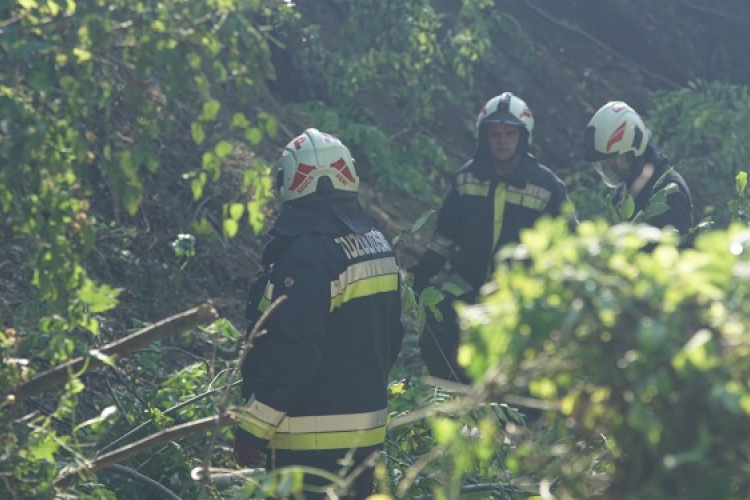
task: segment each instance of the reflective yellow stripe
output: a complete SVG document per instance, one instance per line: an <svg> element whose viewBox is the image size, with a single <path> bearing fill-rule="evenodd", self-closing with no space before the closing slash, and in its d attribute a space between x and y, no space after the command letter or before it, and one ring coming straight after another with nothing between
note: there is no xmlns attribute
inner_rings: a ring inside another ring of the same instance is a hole
<svg viewBox="0 0 750 500"><path fill-rule="evenodd" d="M259 419L258 419L247 413L241 413L239 416L239 427L256 437L260 439L269 440L274 434L276 430L275 426L266 423Z"/></svg>
<svg viewBox="0 0 750 500"><path fill-rule="evenodd" d="M361 280L350 284L344 289L342 293L332 298L330 306L330 312L338 307L352 299L374 295L378 293L396 291L398 290L398 275L393 274L382 276L378 276Z"/></svg>
<svg viewBox="0 0 750 500"><path fill-rule="evenodd" d="M386 435L386 426L360 431L327 432L323 433L276 433L268 447L283 450L314 450L347 449L371 446L383 443Z"/></svg>
<svg viewBox="0 0 750 500"><path fill-rule="evenodd" d="M539 212L543 211L547 204L551 196L551 192L541 187L529 184L526 188L520 190L511 186L508 187L506 198L507 202L517 205L523 206Z"/></svg>
<svg viewBox="0 0 750 500"><path fill-rule="evenodd" d="M499 240L503 226L504 211L506 199L507 185L504 183L500 183L495 187L494 206L494 229L492 246L493 245L492 251Z"/></svg>
<svg viewBox="0 0 750 500"><path fill-rule="evenodd" d="M442 287L442 291L455 297L458 297L472 290L472 286L464 279L460 276L456 274L451 274L446 280Z"/></svg>
<svg viewBox="0 0 750 500"><path fill-rule="evenodd" d="M252 396L239 416L240 420L239 425L242 429L261 439L270 439L285 416L285 413L277 410L272 407L258 401Z"/></svg>
<svg viewBox="0 0 750 500"><path fill-rule="evenodd" d="M258 312L264 312L270 305L272 301L273 293L273 288L274 290L273 284L269 282L264 290L264 294L259 303L258 308Z"/></svg>
<svg viewBox="0 0 750 500"><path fill-rule="evenodd" d="M436 232L434 235L427 248L433 251L446 258L449 258L451 255L453 250L454 244L453 240L442 235Z"/></svg>
<svg viewBox="0 0 750 500"><path fill-rule="evenodd" d="M394 257L390 256L377 259L373 259L349 265L338 277L336 280L331 281L330 287L331 299L342 293L349 285L364 279L394 274L398 274L398 266Z"/></svg>
<svg viewBox="0 0 750 500"><path fill-rule="evenodd" d="M279 425L277 430L280 433L336 432L343 431L352 431L367 430L380 427L387 423L387 409L383 409L377 411L331 415L325 415L285 417Z"/></svg>
<svg viewBox="0 0 750 500"><path fill-rule="evenodd" d="M462 184L457 186L457 190L460 195L477 196L487 196L489 192L489 186L485 184Z"/></svg>
<svg viewBox="0 0 750 500"><path fill-rule="evenodd" d="M456 178L456 190L460 195L479 196L487 196L489 192L489 181L483 181L479 179L471 173L461 173Z"/></svg>

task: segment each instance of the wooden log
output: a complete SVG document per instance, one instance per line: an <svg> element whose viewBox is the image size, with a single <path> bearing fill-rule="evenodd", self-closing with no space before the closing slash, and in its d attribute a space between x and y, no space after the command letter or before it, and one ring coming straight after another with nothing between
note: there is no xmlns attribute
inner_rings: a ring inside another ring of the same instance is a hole
<svg viewBox="0 0 750 500"><path fill-rule="evenodd" d="M109 358L116 358L127 355L140 348L153 342L183 331L201 324L205 324L218 318L218 314L210 302L181 313L161 320L132 334L106 345L97 350L104 356L98 357L93 355L75 358L48 370L17 386L5 400L14 399L16 403L64 383L68 378L69 373L84 373L101 368L105 364L104 359Z"/></svg>

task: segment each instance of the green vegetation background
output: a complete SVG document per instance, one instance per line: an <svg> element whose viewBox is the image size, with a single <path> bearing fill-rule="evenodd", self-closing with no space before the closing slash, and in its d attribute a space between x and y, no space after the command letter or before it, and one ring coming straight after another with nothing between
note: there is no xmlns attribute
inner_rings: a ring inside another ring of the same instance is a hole
<svg viewBox="0 0 750 500"><path fill-rule="evenodd" d="M541 63L569 56L549 56L545 27L530 19L529 3L501 8L487 0L461 2L397 1L151 0L18 0L0 5L0 441L0 490L2 498L261 498L270 492L290 495L299 489L299 473L231 475L230 406L238 404L236 364L243 338L242 300L246 283L258 268L258 253L275 206L269 172L280 145L310 124L335 134L353 148L367 187L366 200L408 261L418 251L424 212L436 206L453 170L472 153L474 112L489 96L511 89L532 103L538 122L534 151L566 179L582 223L575 234L549 220L527 234L488 288L485 303L462 309L466 333L462 355L479 383L468 393L433 388L423 375L414 340L437 297L431 290L417 299L405 288L411 331L392 381L392 428L378 472L379 492L397 498L457 498L460 494L484 498L685 498L742 499L748 497L750 389L748 385L748 205L745 174L750 144L750 98L747 85L734 76L733 45L722 41L679 83L624 64L635 86L613 94L602 49L588 38L592 89L582 93L572 85L561 98L535 79ZM695 249L677 253L672 236L606 220L606 192L577 156L576 143L588 114L607 99L643 99L648 125L693 188L701 234ZM212 298L221 318L118 355L101 354L107 344ZM29 384L42 373L77 358L85 360L57 386L33 393ZM81 473L107 454L145 438L143 451L89 475ZM548 409L534 426L522 425L521 404ZM175 426L197 424L185 437L168 439ZM659 244L652 254L638 250L651 241ZM732 10L712 10L706 16L732 15ZM390 206L407 207L396 219Z"/></svg>

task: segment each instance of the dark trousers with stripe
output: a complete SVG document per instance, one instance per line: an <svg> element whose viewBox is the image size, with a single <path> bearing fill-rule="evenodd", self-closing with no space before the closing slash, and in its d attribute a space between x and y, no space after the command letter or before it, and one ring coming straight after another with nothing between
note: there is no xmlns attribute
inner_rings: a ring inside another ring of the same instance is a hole
<svg viewBox="0 0 750 500"><path fill-rule="evenodd" d="M364 462L374 463L376 460L369 460L374 454L376 459L382 449L382 445L350 450L326 450L306 451L268 450L266 470L275 470L291 466L302 466L321 469L340 477L348 479ZM362 467L361 472L354 477L348 491L339 492L338 497L342 500L363 500L372 494L374 477L372 466ZM313 487L319 489L331 486L330 479L312 474L305 474L304 481L305 487ZM305 491L305 500L323 500L329 498L325 493Z"/></svg>

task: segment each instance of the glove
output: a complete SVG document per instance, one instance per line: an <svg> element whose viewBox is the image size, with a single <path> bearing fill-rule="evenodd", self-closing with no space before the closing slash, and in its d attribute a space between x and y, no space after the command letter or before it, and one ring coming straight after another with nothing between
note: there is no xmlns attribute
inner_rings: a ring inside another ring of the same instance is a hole
<svg viewBox="0 0 750 500"><path fill-rule="evenodd" d="M265 466L266 461L264 451L257 448L247 441L247 440L236 437L234 441L233 451L236 462L242 467L255 468Z"/></svg>

